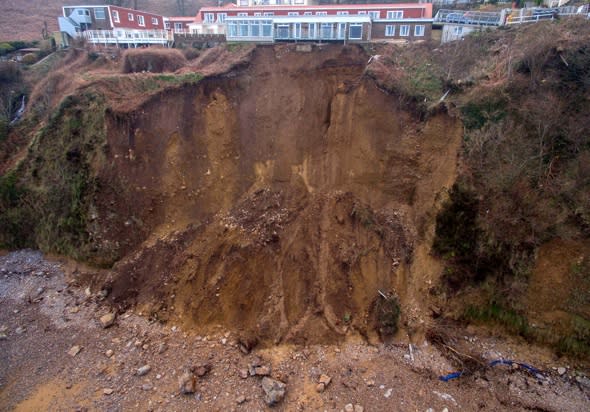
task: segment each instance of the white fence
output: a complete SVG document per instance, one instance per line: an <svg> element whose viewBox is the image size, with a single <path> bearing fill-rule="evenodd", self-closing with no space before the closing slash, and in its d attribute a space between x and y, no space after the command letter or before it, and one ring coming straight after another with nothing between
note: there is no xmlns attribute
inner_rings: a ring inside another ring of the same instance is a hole
<svg viewBox="0 0 590 412"><path fill-rule="evenodd" d="M90 43L95 44L135 45L152 44L170 45L174 40L174 34L166 30L133 30L117 29L115 30L88 30L78 34L79 36L85 39Z"/></svg>

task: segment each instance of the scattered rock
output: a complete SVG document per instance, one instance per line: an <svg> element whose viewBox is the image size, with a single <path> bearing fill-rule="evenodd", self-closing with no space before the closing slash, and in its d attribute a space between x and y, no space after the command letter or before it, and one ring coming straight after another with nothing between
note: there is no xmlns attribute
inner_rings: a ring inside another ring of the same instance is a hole
<svg viewBox="0 0 590 412"><path fill-rule="evenodd" d="M114 312L103 315L100 319L100 323L103 328L107 328L113 325L116 317L116 314Z"/></svg>
<svg viewBox="0 0 590 412"><path fill-rule="evenodd" d="M262 388L265 393L265 401L267 405L272 406L278 404L283 399L285 395L286 385L282 382L268 377L264 377L261 384Z"/></svg>
<svg viewBox="0 0 590 412"><path fill-rule="evenodd" d="M105 299L108 295L109 294L109 290L107 289L101 289L97 294L97 298L101 301Z"/></svg>
<svg viewBox="0 0 590 412"><path fill-rule="evenodd" d="M330 384L332 378L329 376L325 374L321 374L319 379L319 383L323 383L326 387Z"/></svg>
<svg viewBox="0 0 590 412"><path fill-rule="evenodd" d="M179 378L179 390L180 394L192 394L196 392L196 377L190 370L186 370Z"/></svg>
<svg viewBox="0 0 590 412"><path fill-rule="evenodd" d="M137 370L136 374L139 376L143 376L147 374L151 369L151 366L147 365L144 365Z"/></svg>
<svg viewBox="0 0 590 412"><path fill-rule="evenodd" d="M248 378L249 374L248 370L246 369L240 369L239 372L239 376L243 379L244 379Z"/></svg>
<svg viewBox="0 0 590 412"><path fill-rule="evenodd" d="M347 404L346 406L345 404L344 411L347 412L354 412L354 408L353 404Z"/></svg>
<svg viewBox="0 0 590 412"><path fill-rule="evenodd" d="M147 383L142 385L142 390L147 391L149 391L153 389L153 385L149 383Z"/></svg>
<svg viewBox="0 0 590 412"><path fill-rule="evenodd" d="M75 306L71 308L70 307L69 311L71 314L75 314L79 312L79 307L77 306Z"/></svg>
<svg viewBox="0 0 590 412"><path fill-rule="evenodd" d="M19 334L24 334L26 332L26 328L21 326L20 326L15 329L15 333L21 335Z"/></svg>
<svg viewBox="0 0 590 412"><path fill-rule="evenodd" d="M242 395L240 396L236 399L236 403L239 404L241 404L245 402L246 401L246 397Z"/></svg>
<svg viewBox="0 0 590 412"><path fill-rule="evenodd" d="M103 394L108 395L112 395L110 394L114 393L114 390L110 388L106 388L104 389L103 390Z"/></svg>
<svg viewBox="0 0 590 412"><path fill-rule="evenodd" d="M0 332L0 340L6 340L8 337L6 333L4 332Z"/></svg>
<svg viewBox="0 0 590 412"><path fill-rule="evenodd" d="M105 354L108 358L111 358L113 356L114 352L114 351L110 349L106 351Z"/></svg>
<svg viewBox="0 0 590 412"><path fill-rule="evenodd" d="M258 344L258 339L255 337L240 337L238 340L238 346L241 352L245 354L249 354L254 347Z"/></svg>
<svg viewBox="0 0 590 412"><path fill-rule="evenodd" d="M266 366L260 366L254 368L254 375L259 376L268 376L271 374L271 370L270 367Z"/></svg>
<svg viewBox="0 0 590 412"><path fill-rule="evenodd" d="M71 356L74 357L81 351L81 347L78 345L76 345L72 347L66 352Z"/></svg>
<svg viewBox="0 0 590 412"><path fill-rule="evenodd" d="M355 406L354 404L354 412L364 412L364 407L360 405L356 404Z"/></svg>
<svg viewBox="0 0 590 412"><path fill-rule="evenodd" d="M320 382L316 386L316 391L319 393L323 393L325 391L326 387L326 385L325 384Z"/></svg>
<svg viewBox="0 0 590 412"><path fill-rule="evenodd" d="M158 354L163 354L167 349L167 345L163 342L159 344L158 349Z"/></svg>
<svg viewBox="0 0 590 412"><path fill-rule="evenodd" d="M212 368L210 364L206 363L207 364L202 364L194 366L192 369L193 372L196 376L201 377L205 376L211 369Z"/></svg>
<svg viewBox="0 0 590 412"><path fill-rule="evenodd" d="M387 398L389 398L391 396L392 392L392 388L390 388L384 393L384 397Z"/></svg>
<svg viewBox="0 0 590 412"><path fill-rule="evenodd" d="M560 375L564 375L566 372L567 371L565 367L559 367L557 370L558 374Z"/></svg>

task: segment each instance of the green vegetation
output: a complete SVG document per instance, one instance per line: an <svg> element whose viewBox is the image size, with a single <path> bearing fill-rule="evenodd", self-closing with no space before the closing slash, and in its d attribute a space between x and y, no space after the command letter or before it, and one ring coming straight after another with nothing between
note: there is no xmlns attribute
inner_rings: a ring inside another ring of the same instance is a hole
<svg viewBox="0 0 590 412"><path fill-rule="evenodd" d="M501 96L493 96L479 101L469 101L461 107L461 114L463 122L467 130L469 131L483 128L488 122L493 123L500 122L507 114L506 110L507 106L507 101Z"/></svg>
<svg viewBox="0 0 590 412"><path fill-rule="evenodd" d="M163 74L155 75L154 78L159 81L168 83L177 84L195 84L199 82L203 77L200 73L193 72L189 73L186 73L178 75L174 74Z"/></svg>
<svg viewBox="0 0 590 412"><path fill-rule="evenodd" d="M87 229L87 216L96 184L90 175L90 162L104 142L104 112L102 100L100 96L89 93L78 97L67 97L51 117L47 125L39 133L28 153L36 153L32 161L20 165L19 169L1 178L0 185L0 208L2 215L0 222L1 246L7 248L19 248L33 245L45 251L68 255L78 259L88 259L90 255L90 247Z"/></svg>
<svg viewBox="0 0 590 412"><path fill-rule="evenodd" d="M376 301L375 308L377 327L382 336L393 336L398 331L399 325L399 321L401 310L397 296L382 297L380 294Z"/></svg>
<svg viewBox="0 0 590 412"><path fill-rule="evenodd" d="M493 322L502 326L508 331L516 335L519 335L525 338L533 338L533 333L531 327L526 317L511 309L508 309L496 302L491 302L489 305L480 307L471 305L466 308L464 316L467 320L479 322Z"/></svg>
<svg viewBox="0 0 590 412"><path fill-rule="evenodd" d="M9 53L15 50L13 46L8 43L0 43L0 55L4 55Z"/></svg>
<svg viewBox="0 0 590 412"><path fill-rule="evenodd" d="M438 215L433 251L446 261L443 277L445 290L452 294L466 289L491 303L481 306L468 306L465 310L464 320L500 325L509 332L533 341L552 344L558 352L578 356L588 353L588 306L590 302L590 288L586 257L571 268L577 286L563 307L573 319L570 325L558 325L545 329L531 327L522 300L539 246L555 238L587 240L590 233L590 166L590 139L585 131L589 124L590 58L589 29L578 30L576 39L563 40L562 26L576 23L564 22L486 33L467 37L460 45L448 44L439 56L449 61L439 61L447 76L445 83L452 92L450 100L458 110L465 128L462 158L462 172ZM490 59L485 50L493 51L494 58ZM561 39L561 46L556 48L556 39ZM464 65L456 65L457 57Z"/></svg>

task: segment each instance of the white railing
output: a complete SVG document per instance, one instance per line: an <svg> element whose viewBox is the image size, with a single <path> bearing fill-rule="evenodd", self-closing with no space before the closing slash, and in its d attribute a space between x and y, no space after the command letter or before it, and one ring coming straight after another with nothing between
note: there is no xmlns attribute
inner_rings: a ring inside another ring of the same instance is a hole
<svg viewBox="0 0 590 412"><path fill-rule="evenodd" d="M114 30L89 30L79 33L79 36L85 39L90 43L97 44L167 44L174 40L174 34L165 30L133 30L118 29Z"/></svg>

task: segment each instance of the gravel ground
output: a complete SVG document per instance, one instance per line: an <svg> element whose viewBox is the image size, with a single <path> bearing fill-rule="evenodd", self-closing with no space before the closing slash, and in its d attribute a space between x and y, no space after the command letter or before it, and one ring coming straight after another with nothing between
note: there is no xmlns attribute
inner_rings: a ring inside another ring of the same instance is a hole
<svg viewBox="0 0 590 412"><path fill-rule="evenodd" d="M286 384L284 398L277 392L271 393L277 400L274 410L378 411L513 410L574 411L590 410L590 382L585 376L562 364L547 362L536 366L543 369L543 377L535 377L522 368L500 365L477 374L445 382L438 377L454 370L452 364L431 344L409 347L401 344L371 346L354 337L340 345L281 346L259 349L246 354L241 350L232 331L220 330L207 336L199 335L199 331L184 331L174 325L153 323L131 311L117 315L112 326L104 328L100 318L112 310L103 303L104 292L79 287L76 277L64 275L65 262L46 260L40 252L24 250L0 256L0 410L36 411L45 410L109 411L130 410L175 411L256 411L270 409L262 383L264 375ZM465 341L488 359L506 358L535 361L534 350L492 337L465 334ZM181 380L187 393L179 392Z"/></svg>

